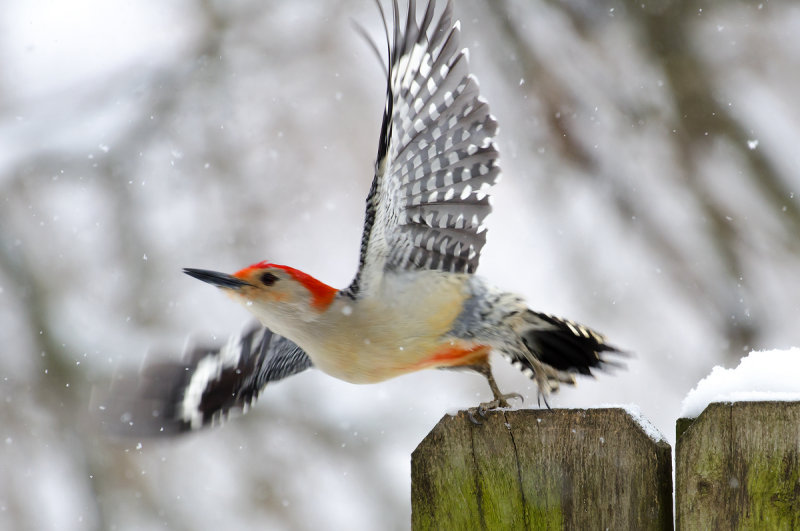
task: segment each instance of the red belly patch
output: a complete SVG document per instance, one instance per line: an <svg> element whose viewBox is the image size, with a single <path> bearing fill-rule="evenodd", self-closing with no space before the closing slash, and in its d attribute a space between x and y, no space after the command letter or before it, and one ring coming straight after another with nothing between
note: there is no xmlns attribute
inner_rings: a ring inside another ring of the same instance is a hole
<svg viewBox="0 0 800 531"><path fill-rule="evenodd" d="M487 360L491 347L487 345L472 345L468 346L456 344L454 345L448 345L436 350L428 357L421 360L414 365L413 370L418 370L426 368L466 366L479 364Z"/></svg>

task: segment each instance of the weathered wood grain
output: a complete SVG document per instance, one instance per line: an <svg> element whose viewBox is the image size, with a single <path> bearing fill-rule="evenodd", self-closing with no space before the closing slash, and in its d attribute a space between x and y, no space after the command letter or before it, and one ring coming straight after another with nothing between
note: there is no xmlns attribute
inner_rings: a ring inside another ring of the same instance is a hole
<svg viewBox="0 0 800 531"><path fill-rule="evenodd" d="M738 402L734 403L713 403L679 435L676 446L676 524L678 530L712 529L800 530L800 402Z"/></svg>
<svg viewBox="0 0 800 531"><path fill-rule="evenodd" d="M412 526L413 530L442 529L535 529L540 530L581 529L672 529L671 448L664 440L652 440L624 409L491 411L481 425L473 424L464 412L443 418L412 454Z"/></svg>

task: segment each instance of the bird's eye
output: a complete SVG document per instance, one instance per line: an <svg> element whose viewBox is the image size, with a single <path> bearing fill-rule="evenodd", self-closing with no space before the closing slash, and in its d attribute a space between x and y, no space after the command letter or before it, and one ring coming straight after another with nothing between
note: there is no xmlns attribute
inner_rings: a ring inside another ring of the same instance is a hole
<svg viewBox="0 0 800 531"><path fill-rule="evenodd" d="M272 286L277 280L278 282L278 277L270 272L266 272L261 275L260 280L265 286Z"/></svg>

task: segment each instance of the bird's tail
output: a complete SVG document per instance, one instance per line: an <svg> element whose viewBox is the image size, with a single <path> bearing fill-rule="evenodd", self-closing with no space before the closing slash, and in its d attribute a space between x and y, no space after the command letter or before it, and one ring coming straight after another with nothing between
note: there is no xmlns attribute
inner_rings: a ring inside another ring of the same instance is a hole
<svg viewBox="0 0 800 531"><path fill-rule="evenodd" d="M541 395L545 397L551 392L559 389L561 383L575 384L575 374L592 375L594 370L600 370L622 366L619 361L606 359L608 355L626 355L623 351L609 344L603 335L587 327L573 321L526 309L517 323L516 331L525 347L524 355L513 357L512 364L522 370L524 374L536 380Z"/></svg>

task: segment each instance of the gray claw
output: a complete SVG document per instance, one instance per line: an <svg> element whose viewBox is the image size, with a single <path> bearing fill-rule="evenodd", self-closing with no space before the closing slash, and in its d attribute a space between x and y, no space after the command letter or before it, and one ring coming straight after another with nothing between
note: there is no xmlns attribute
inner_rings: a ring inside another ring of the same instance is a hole
<svg viewBox="0 0 800 531"><path fill-rule="evenodd" d="M469 419L473 424L478 425L482 425L482 422L476 419L473 413L474 408L470 408L468 409L467 410L467 414ZM481 412L481 416L485 416L482 414Z"/></svg>
<svg viewBox="0 0 800 531"><path fill-rule="evenodd" d="M543 401L545 405L548 410L551 409L551 408L547 400L547 398L545 394L539 393L537 396L537 406L541 408L541 402Z"/></svg>

